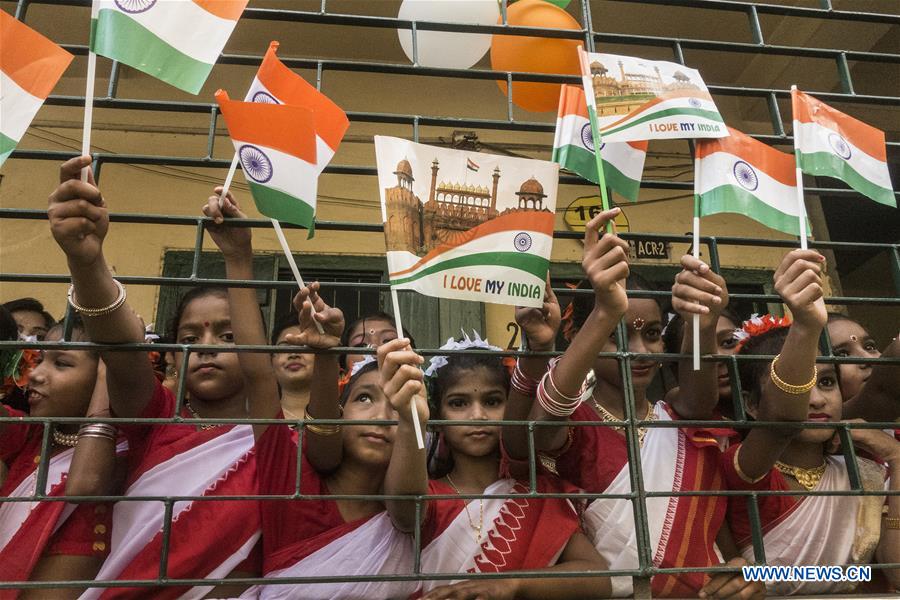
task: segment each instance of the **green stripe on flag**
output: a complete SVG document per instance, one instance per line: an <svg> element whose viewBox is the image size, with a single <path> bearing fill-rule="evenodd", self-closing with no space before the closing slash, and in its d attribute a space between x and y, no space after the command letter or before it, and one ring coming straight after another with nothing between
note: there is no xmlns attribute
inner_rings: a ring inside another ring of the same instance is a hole
<svg viewBox="0 0 900 600"><path fill-rule="evenodd" d="M804 153L799 152L799 165L804 173L819 176L827 176L839 179L843 181L856 191L879 203L897 208L897 202L893 190L878 186L862 176L847 162L835 154L827 152Z"/></svg>
<svg viewBox="0 0 900 600"><path fill-rule="evenodd" d="M596 164L594 154L582 147L572 144L553 149L552 160L567 169L598 185ZM640 181L635 181L624 174L610 162L604 161L604 173L606 177L606 182L609 187L630 201L637 201L640 187Z"/></svg>
<svg viewBox="0 0 900 600"><path fill-rule="evenodd" d="M466 255L447 260L421 270L413 275L405 278L389 280L391 285L401 285L415 281L423 277L449 269L476 266L497 266L515 269L527 272L542 280L546 279L546 274L549 267L549 260L543 257L528 253L514 252L485 252L474 254Z"/></svg>
<svg viewBox="0 0 900 600"><path fill-rule="evenodd" d="M602 129L601 133L604 137L635 126L648 121L656 120L663 117L683 115L684 116L694 116L706 118L713 121L724 124L724 122L718 112L701 109L684 108L680 107L661 111L646 115L628 123L612 129Z"/></svg>
<svg viewBox="0 0 900 600"><path fill-rule="evenodd" d="M96 53L121 62L190 93L197 94L201 89L214 65L194 59L171 46L128 16L112 9L104 9L99 12L98 18L91 22L91 49Z"/></svg>
<svg viewBox="0 0 900 600"><path fill-rule="evenodd" d="M712 189L699 196L700 216L704 216L720 213L735 213L744 215L759 222L768 227L793 235L799 236L799 217L783 213L742 188L731 185L724 185ZM812 230L807 219L807 233Z"/></svg>
<svg viewBox="0 0 900 600"><path fill-rule="evenodd" d="M7 136L1 133L0 134L0 164L1 166L15 148L18 142Z"/></svg>
<svg viewBox="0 0 900 600"><path fill-rule="evenodd" d="M268 217L279 221L292 223L309 229L308 239L314 236L315 217L314 208L301 199L267 186L254 183L248 179L247 181L258 211Z"/></svg>

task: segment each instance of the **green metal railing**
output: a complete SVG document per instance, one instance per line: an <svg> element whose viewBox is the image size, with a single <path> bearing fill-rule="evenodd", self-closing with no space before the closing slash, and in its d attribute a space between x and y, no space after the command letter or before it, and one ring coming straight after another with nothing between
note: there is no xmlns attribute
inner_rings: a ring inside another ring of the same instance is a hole
<svg viewBox="0 0 900 600"><path fill-rule="evenodd" d="M898 96L856 94L849 62L875 63L896 70L900 54L853 51L837 48L807 48L766 43L759 15L900 27L900 15L834 10L830 0L820 0L818 8L723 0L617 0L625 11L631 3L745 14L751 43L617 34L596 30L588 0L574 2L582 30L550 30L506 25L506 2L501 2L502 25L486 26L408 21L394 18L334 13L335 0L322 0L319 12L248 8L242 18L267 23L292 23L298 28L326 25L352 27L361 32L379 28L412 30L414 56L418 56L417 31L444 31L523 35L582 40L590 51L598 44L670 48L672 59L685 64L684 51L713 51L723 55L806 57L832 60L842 92L815 92L825 102L897 107ZM625 419L621 422L578 422L571 426L625 427L631 494L548 494L536 492L537 467L534 437L536 428L570 426L559 422L508 422L528 429L530 498L617 499L632 501L638 534L639 567L613 574L634 576L636 597L650 597L650 578L657 573L734 571L724 567L704 569L660 569L653 565L647 525L646 498L678 496L747 497L756 563L765 564L758 500L767 496L884 495L862 489L849 430L856 428L889 428L894 423L806 424L802 427L836 427L839 431L853 489L843 493L762 491L730 491L650 492L644 488L638 438L639 427L721 426L721 421L688 420L675 422L641 421L634 415L630 362L648 358L668 363L687 357L677 354L636 354L628 351L621 325L617 335L617 351L600 355L618 360L626 392ZM122 68L113 61L105 97L95 98L95 107L105 109L209 114L206 154L200 156L94 153L94 173L99 183L104 164L156 165L226 169L230 161L214 158L219 111L213 103L120 98L117 90ZM52 423L121 422L115 419L30 417L23 419L0 418L0 422L39 423L44 426L35 498L7 498L2 501L158 501L164 510L163 548L158 577L147 581L62 582L66 585L105 587L142 587L221 584L227 580L179 579L168 577L169 534L175 501L210 501L203 496L117 496L48 498L44 494ZM346 72L477 80L579 83L579 77L470 69L439 69L417 65L311 58L281 58L290 68L314 69L317 88L329 73ZM200 277L200 259L208 218L160 215L112 213L111 222L193 228L196 234L191 275L182 279L151 274L118 277L128 285L189 286L217 284L264 289L293 289L291 281L251 280L234 281ZM411 137L418 142L421 127L467 127L494 131L553 132L554 124L515 119L512 85L508 85L506 119L485 119L476 114L461 118L399 113L349 112L352 122L409 125ZM270 579L228 579L227 583L297 584L361 579L391 581L418 579L445 580L468 578L607 576L611 571L572 573L422 574L419 562L421 532L418 527L414 535L416 560L412 574L389 576L354 576L338 573L314 577ZM876 251L889 255L894 292L886 296L838 296L826 298L828 305L900 307L900 244L812 241L810 247L823 250ZM180 371L184 372L191 351L286 352L284 347L263 345L228 348L178 344L127 344L112 346L70 342L0 342L0 348L101 348L113 351L183 351ZM789 97L788 89L725 86L710 82L711 94L765 100L774 133L753 136L770 144L790 144L778 102ZM730 246L792 248L797 242L708 235L701 239L713 270L721 271L720 249ZM0 282L68 283L69 274L14 273L3 267ZM742 396L736 368L741 361L769 361L771 356L708 356L702 360L727 362L735 399ZM128 419L129 423L165 424L170 423L286 423L280 420L220 419L187 419L177 416L170 419ZM86 20L90 0L18 0L15 17L26 21L31 5L83 6ZM330 221L317 223L317 230L380 233L381 224ZM76 152L20 149L13 152L14 159L63 161ZM10 207L4 198L0 221L46 220L46 212ZM325 173L349 176L374 176L377 170L369 165L330 165ZM801 427L797 424L748 421L740 402L735 402L736 427ZM691 191L692 183L652 178L641 183L648 189ZM820 356L821 362L900 365L900 358L861 359ZM621 236L690 244L690 236L646 233L626 233ZM262 55L223 54L220 64L257 66ZM850 197L858 194L846 188L806 187L809 194ZM0 582L0 589L58 587L60 582ZM84 97L50 95L48 105L78 107L84 104ZM300 494L300 460L294 494L259 498L304 501L324 498ZM334 282L322 286L388 290L387 284ZM775 303L780 299L773 294L731 294L736 299ZM329 499L385 500L398 497L382 495L351 496L333 495ZM268 220L248 219L236 225L257 228L270 228ZM668 291L628 292L635 297L668 297ZM425 356L457 353L426 347L418 351ZM556 231L556 239L581 239L580 233ZM86 55L88 46L64 45L73 54ZM585 181L564 174L559 182L576 185ZM590 294L590 290L557 289L558 294ZM559 354L506 350L505 355ZM179 415L185 382L181 379L177 395ZM246 500L248 496L215 496L215 500ZM896 155L900 142L888 142L889 155ZM467 422L432 420L435 425L463 424ZM900 564L879 564L875 569L900 568ZM327 351L305 350L310 352L343 353L347 347ZM463 494L463 498L511 497ZM317 419L321 424L350 421ZM419 497L416 511L420 514L424 497ZM430 499L459 498L448 494Z"/></svg>

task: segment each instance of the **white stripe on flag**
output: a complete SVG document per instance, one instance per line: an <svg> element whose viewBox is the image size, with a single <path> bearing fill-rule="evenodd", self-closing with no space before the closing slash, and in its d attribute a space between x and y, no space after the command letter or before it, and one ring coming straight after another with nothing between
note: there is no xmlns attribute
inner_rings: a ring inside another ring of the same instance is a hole
<svg viewBox="0 0 900 600"><path fill-rule="evenodd" d="M219 17L205 10L190 0L162 0L145 12L127 13L119 8L113 0L99 0L100 10L112 10L128 17L145 28L164 42L193 59L209 64L214 64L229 38L237 22ZM131 43L127 40L121 40L121 44L126 45Z"/></svg>
<svg viewBox="0 0 900 600"><path fill-rule="evenodd" d="M602 159L616 167L621 173L630 179L639 181L642 177L643 169L644 152L624 142L605 143L601 151ZM569 114L557 119L557 127L558 137L554 141L554 147L560 148L566 145L576 145L588 152L594 153L584 141L585 132L590 132L590 120L581 116Z"/></svg>
<svg viewBox="0 0 900 600"><path fill-rule="evenodd" d="M797 138L796 146L803 154L824 153L840 156L832 143L838 134L832 130L817 123L812 122L802 123L794 120L794 134ZM888 189L892 189L892 185L886 164L878 159L867 154L852 144L847 138L840 137L848 147L850 154L849 158L841 157L861 176L877 186Z"/></svg>
<svg viewBox="0 0 900 600"><path fill-rule="evenodd" d="M0 113L2 113L2 120L0 120L0 132L17 142L21 139L31 122L43 103L43 101L27 92L5 73L0 70Z"/></svg>
<svg viewBox="0 0 900 600"><path fill-rule="evenodd" d="M722 185L730 185L743 189L756 197L762 202L782 212L799 218L799 209L796 202L796 186L788 186L773 178L758 168L751 166L756 177L757 185L756 189L750 189L740 182L735 175L735 166L740 162L748 164L739 156L724 152L716 152L697 161L696 171L699 182L696 191L700 196Z"/></svg>
<svg viewBox="0 0 900 600"><path fill-rule="evenodd" d="M255 147L264 154L269 163L271 171L271 180L261 181L266 178L258 175L268 174L264 169L257 173L249 173L242 163L247 179L259 185L275 189L297 198L314 207L316 203L318 173L315 166L295 156L261 145L234 139L233 142L236 152L240 153L240 148L247 144Z"/></svg>

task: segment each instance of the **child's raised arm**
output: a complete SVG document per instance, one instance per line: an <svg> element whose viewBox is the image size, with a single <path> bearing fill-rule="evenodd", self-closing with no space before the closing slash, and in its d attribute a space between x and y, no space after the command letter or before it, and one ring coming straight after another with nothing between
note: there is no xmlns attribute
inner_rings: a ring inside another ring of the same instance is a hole
<svg viewBox="0 0 900 600"><path fill-rule="evenodd" d="M700 354L715 353L717 349L716 328L720 314L728 304L729 299L725 280L702 261L687 253L681 258L682 271L677 275L672 290L672 303L675 310L682 318L685 324L681 352L691 355L693 351L693 327L688 326L696 315L700 315ZM681 417L687 419L699 419L710 418L719 400L718 365L713 362L701 362L700 370L694 372L692 357L678 361L679 387L667 399Z"/></svg>
<svg viewBox="0 0 900 600"><path fill-rule="evenodd" d="M427 495L428 487L427 459L425 450L418 448L412 414L411 405L415 403L421 426L425 427L429 414L421 366L423 359L411 349L409 340L400 338L382 345L377 350L381 387L397 415L398 421L390 462L385 477L384 485L385 495ZM415 500L387 500L385 504L394 525L400 532L412 533L416 526ZM426 506L424 502L420 512L420 519L424 519Z"/></svg>
<svg viewBox="0 0 900 600"><path fill-rule="evenodd" d="M771 375L763 381L760 390L758 420L796 422L805 421L809 413L810 386L804 393L792 390L790 386L798 388L810 381L815 385L815 367L819 338L827 320L827 313L823 298L822 270L825 258L813 250L794 250L787 254L774 274L775 289L791 312L793 320L780 354L771 365ZM741 473L750 479L758 479L770 471L798 429L754 427L750 430L735 458Z"/></svg>
<svg viewBox="0 0 900 600"><path fill-rule="evenodd" d="M80 180L81 170L91 164L90 156L81 156L65 162L60 169L60 184L49 198L48 216L53 237L66 255L73 286L70 300L82 316L89 339L96 343L116 343L143 342L145 333L141 321L125 301L125 289L113 279L103 254L103 242L109 227L109 218L106 204L90 172L87 183ZM156 385L152 366L146 351L101 353L108 370L107 378L112 411L119 417L135 417L140 415L152 396Z"/></svg>
<svg viewBox="0 0 900 600"><path fill-rule="evenodd" d="M222 188L217 186L203 209L204 214L215 222L206 228L224 256L227 279L238 280L253 279L253 254L250 228L233 226L225 223L227 219L242 219L246 217L229 191L220 205L219 198ZM280 409L280 401L277 382L268 353L240 352L238 358L245 384L245 392L250 396L251 416L257 418L274 418ZM264 345L268 343L254 288L244 287L228 287L228 294L231 324L235 345ZM253 433L259 437L267 426L256 425Z"/></svg>
<svg viewBox="0 0 900 600"><path fill-rule="evenodd" d="M339 346L345 322L342 311L326 304L319 294L320 282L315 282L300 290L293 300L299 315L300 334L289 334L285 338L289 344L307 346L318 349L327 349ZM324 353L316 355L311 380L309 401L305 417L319 419L339 419L342 414L338 384L339 374L339 358L337 354ZM330 473L341 464L343 456L343 439L332 426L305 428L307 459L319 473ZM316 326L317 321L322 328L321 333Z"/></svg>
<svg viewBox="0 0 900 600"><path fill-rule="evenodd" d="M516 307L515 316L523 340L527 340L528 349L534 351L550 351L554 349L556 336L561 322L560 306L551 286L548 275L542 308ZM509 390L504 416L505 421L522 421L528 418L535 395L537 383L546 371L550 359L546 356L523 356L518 359ZM528 432L524 426L506 425L502 429L502 442L507 453L514 459L523 460L528 456Z"/></svg>
<svg viewBox="0 0 900 600"><path fill-rule="evenodd" d="M599 352L627 309L628 301L624 283L629 273L627 242L612 233L599 234L621 209L615 208L600 213L586 225L582 266L595 293L594 308L578 331L565 353L553 368L553 380L555 388L546 390L554 402L567 403L578 393ZM564 427L542 427L535 430L535 444L537 450L554 451L564 446L568 435ZM539 401L535 401L529 418L535 420L564 420L569 417L548 413Z"/></svg>

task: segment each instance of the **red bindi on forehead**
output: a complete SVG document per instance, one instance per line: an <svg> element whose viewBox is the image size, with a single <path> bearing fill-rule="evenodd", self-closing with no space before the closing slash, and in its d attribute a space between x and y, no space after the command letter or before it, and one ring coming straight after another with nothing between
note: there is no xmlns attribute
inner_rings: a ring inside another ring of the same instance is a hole
<svg viewBox="0 0 900 600"><path fill-rule="evenodd" d="M204 327L208 327L210 326L210 322L208 321L204 321L203 323Z"/></svg>

